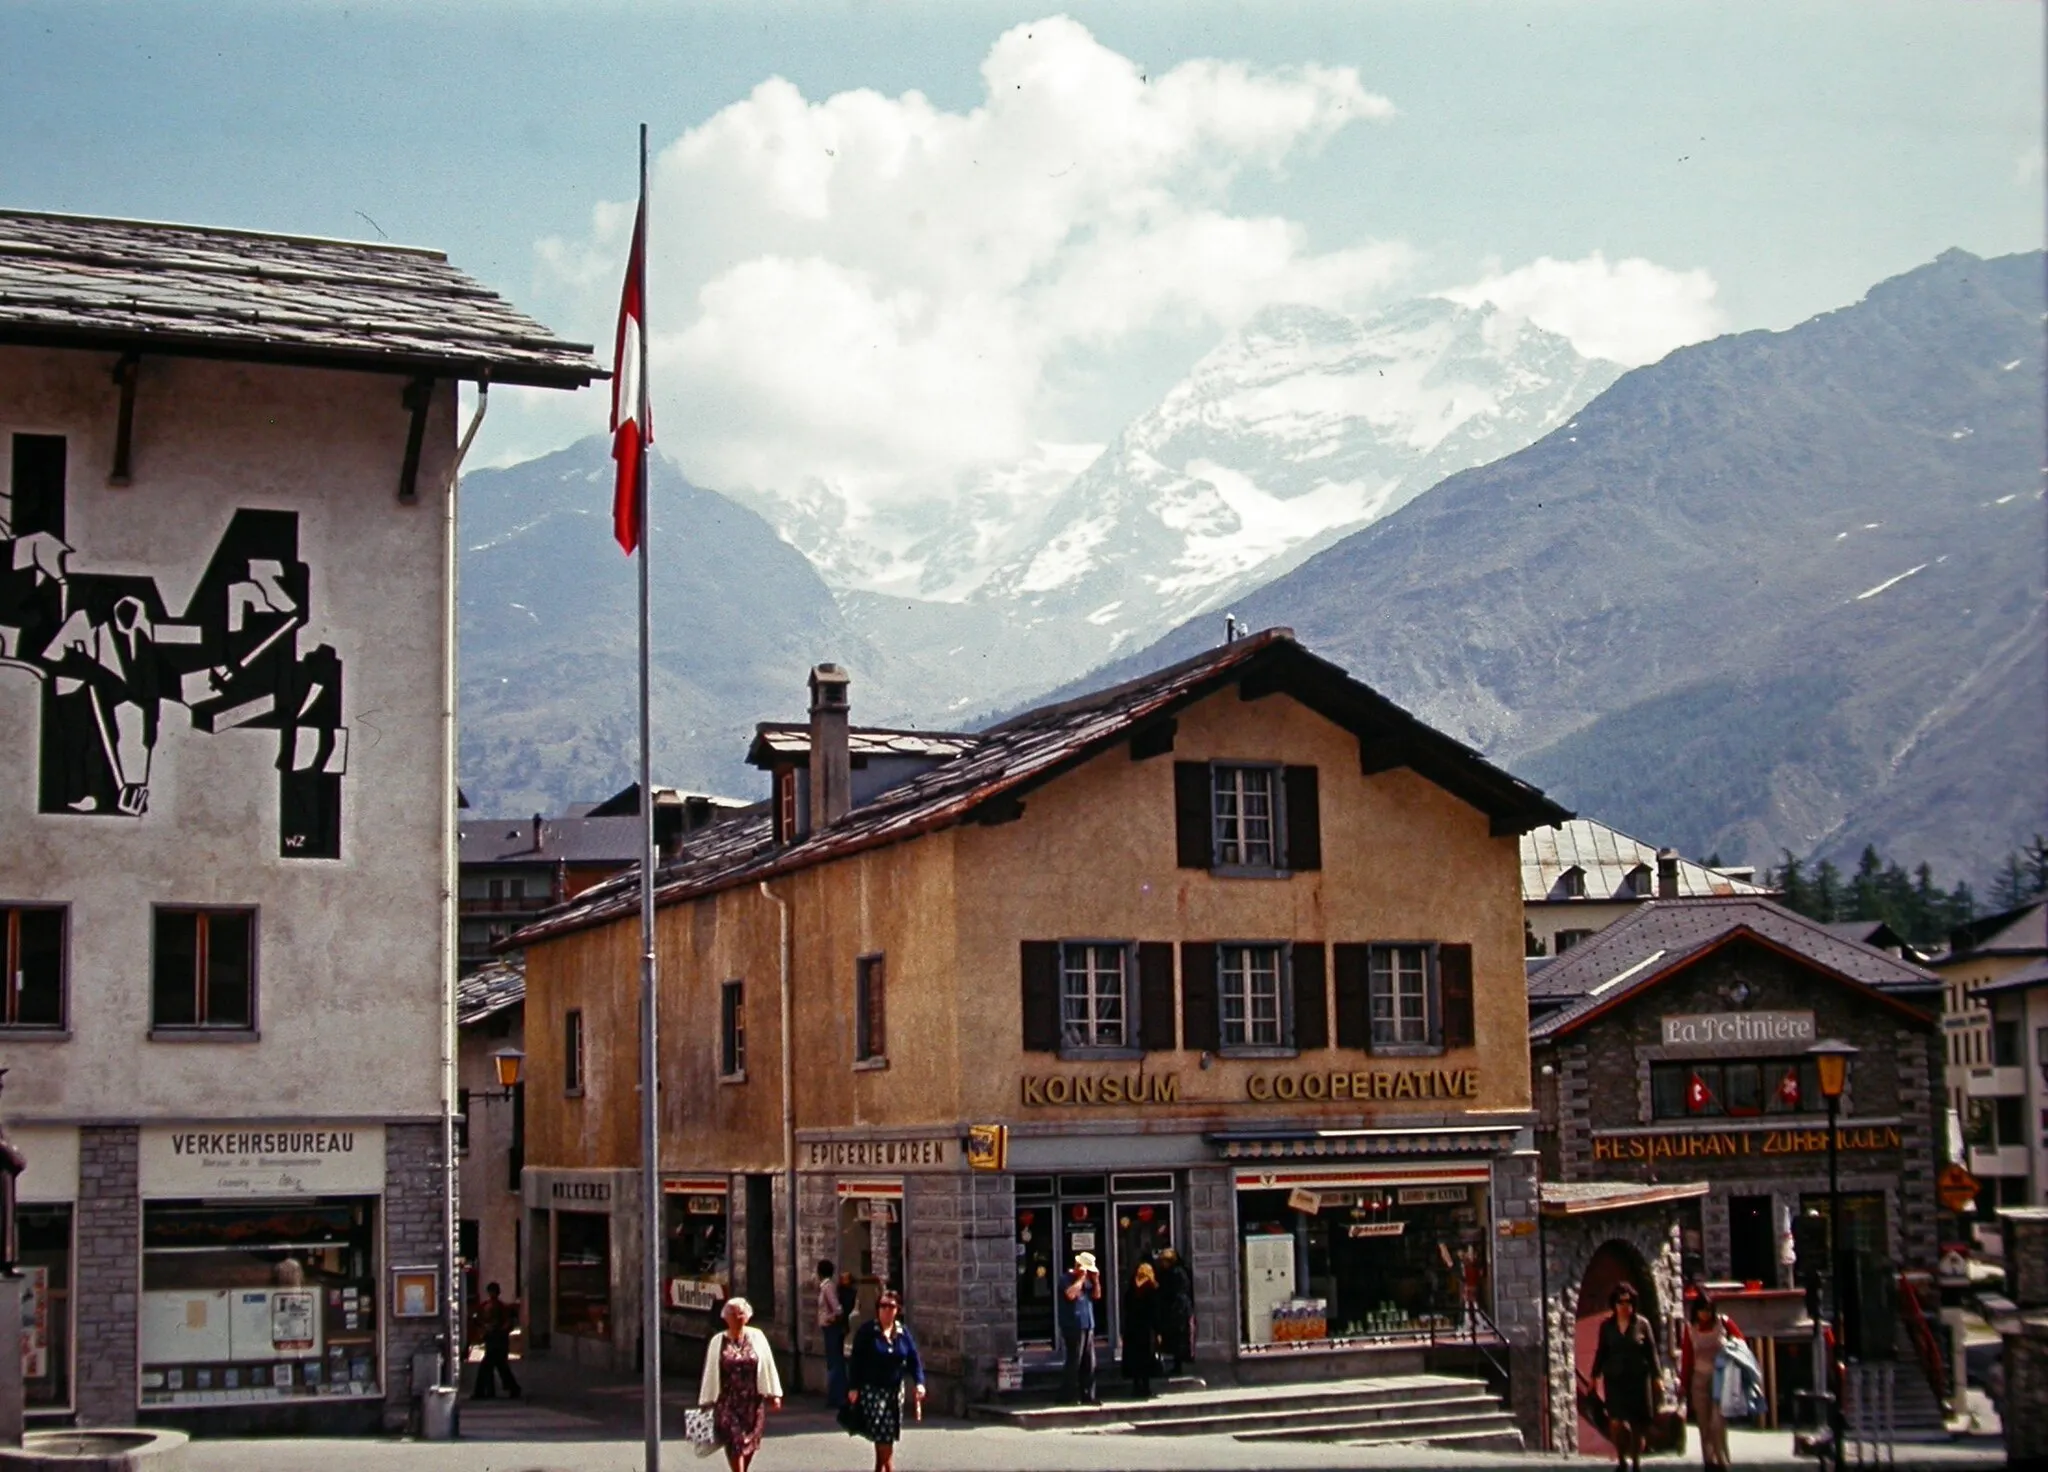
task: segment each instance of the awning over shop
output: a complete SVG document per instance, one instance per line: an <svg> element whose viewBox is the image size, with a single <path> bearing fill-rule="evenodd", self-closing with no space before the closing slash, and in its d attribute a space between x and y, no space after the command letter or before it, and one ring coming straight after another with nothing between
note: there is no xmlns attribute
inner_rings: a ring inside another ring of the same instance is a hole
<svg viewBox="0 0 2048 1472"><path fill-rule="evenodd" d="M1711 1188L1707 1182L1659 1184L1649 1185L1621 1182L1545 1182L1539 1187L1541 1211L1544 1215L1557 1218L1636 1209L1705 1197Z"/></svg>
<svg viewBox="0 0 2048 1472"><path fill-rule="evenodd" d="M1520 1131L1513 1127L1484 1125L1375 1129L1347 1129L1211 1132L1207 1137L1226 1159L1276 1159L1295 1160L1337 1157L1369 1157L1462 1154L1500 1154L1517 1148Z"/></svg>

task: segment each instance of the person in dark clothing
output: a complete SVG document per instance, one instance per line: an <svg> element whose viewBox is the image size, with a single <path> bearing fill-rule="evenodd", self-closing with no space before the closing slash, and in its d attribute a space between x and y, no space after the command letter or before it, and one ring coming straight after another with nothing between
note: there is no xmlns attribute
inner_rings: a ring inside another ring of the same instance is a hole
<svg viewBox="0 0 2048 1472"><path fill-rule="evenodd" d="M1151 1263L1140 1263L1122 1307L1122 1369L1141 1399L1152 1396L1152 1382L1159 1372L1158 1344L1160 1321L1165 1304Z"/></svg>
<svg viewBox="0 0 2048 1472"><path fill-rule="evenodd" d="M846 1341L850 1319L849 1309L839 1290L834 1265L830 1260L822 1260L817 1264L818 1290L816 1313L825 1352L827 1383L826 1398L828 1407L835 1409L843 1402L846 1385Z"/></svg>
<svg viewBox="0 0 2048 1472"><path fill-rule="evenodd" d="M900 1301L894 1292L884 1292L877 1301L874 1317L862 1323L856 1332L849 1358L848 1404L857 1406L861 1420L860 1434L874 1444L874 1472L892 1472L894 1444L901 1438L902 1403L906 1382L914 1387L915 1412L920 1420L926 1392L925 1377L918 1350L907 1325L899 1320Z"/></svg>
<svg viewBox="0 0 2048 1472"><path fill-rule="evenodd" d="M1627 1464L1639 1472L1644 1440L1654 1413L1653 1397L1661 1372L1655 1334L1636 1311L1636 1293L1626 1282L1610 1295L1611 1315L1602 1323L1590 1378L1599 1383L1608 1415L1608 1435L1615 1448L1617 1469Z"/></svg>
<svg viewBox="0 0 2048 1472"><path fill-rule="evenodd" d="M507 1395L521 1399L522 1391L509 1366L509 1336L518 1323L517 1309L501 1300L501 1284L493 1281L487 1285L485 1300L476 1309L476 1323L484 1348L484 1358L479 1368L472 1399L477 1400L497 1398L497 1380L502 1379Z"/></svg>
<svg viewBox="0 0 2048 1472"><path fill-rule="evenodd" d="M1066 1351L1064 1389L1065 1399L1100 1406L1096 1383L1096 1353L1097 1305L1101 1297L1101 1282L1093 1253L1079 1252L1062 1288L1058 1308L1061 1332Z"/></svg>
<svg viewBox="0 0 2048 1472"><path fill-rule="evenodd" d="M1159 1347L1161 1355L1170 1361L1169 1374L1175 1376L1182 1374L1186 1362L1192 1359L1194 1346L1194 1306L1191 1274L1175 1248L1168 1247L1160 1253L1158 1274L1161 1295Z"/></svg>

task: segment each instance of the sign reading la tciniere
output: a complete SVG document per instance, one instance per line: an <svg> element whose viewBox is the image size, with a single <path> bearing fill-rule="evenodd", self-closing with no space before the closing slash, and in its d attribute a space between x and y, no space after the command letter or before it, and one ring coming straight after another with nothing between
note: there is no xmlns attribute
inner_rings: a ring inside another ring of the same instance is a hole
<svg viewBox="0 0 2048 1472"><path fill-rule="evenodd" d="M1666 1050L1712 1054L1736 1048L1754 1052L1801 1051L1813 1043L1817 1037L1814 1013L1807 1011L1758 1011L1664 1016L1662 1020L1662 1043Z"/></svg>
<svg viewBox="0 0 2048 1472"><path fill-rule="evenodd" d="M385 1173L385 1139L383 1125L310 1123L272 1125L216 1124L143 1128L139 1144L139 1185L144 1196L220 1198L382 1193Z"/></svg>

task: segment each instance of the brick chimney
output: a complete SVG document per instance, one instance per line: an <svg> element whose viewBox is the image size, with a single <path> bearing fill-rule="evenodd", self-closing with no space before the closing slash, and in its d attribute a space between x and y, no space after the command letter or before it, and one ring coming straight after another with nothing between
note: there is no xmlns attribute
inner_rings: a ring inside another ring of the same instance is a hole
<svg viewBox="0 0 2048 1472"><path fill-rule="evenodd" d="M1679 854L1674 848L1659 849L1657 856L1657 898L1662 899L1676 899L1680 897L1679 876Z"/></svg>
<svg viewBox="0 0 2048 1472"><path fill-rule="evenodd" d="M828 826L846 815L851 806L851 769L849 745L849 675L836 664L819 664L810 674L810 785L809 820L812 829Z"/></svg>
<svg viewBox="0 0 2048 1472"><path fill-rule="evenodd" d="M539 813L534 813L531 820L532 842L531 851L537 854L544 850L544 831L543 816Z"/></svg>

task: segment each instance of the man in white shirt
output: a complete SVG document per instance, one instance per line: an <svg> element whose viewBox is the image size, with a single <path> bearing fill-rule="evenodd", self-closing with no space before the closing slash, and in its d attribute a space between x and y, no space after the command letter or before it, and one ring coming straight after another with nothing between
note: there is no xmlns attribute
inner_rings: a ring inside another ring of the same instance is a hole
<svg viewBox="0 0 2048 1472"><path fill-rule="evenodd" d="M817 1322L824 1342L827 1371L827 1405L836 1408L844 1403L847 1389L845 1346L849 1315L842 1301L835 1275L835 1265L829 1260L820 1260L818 1264Z"/></svg>

